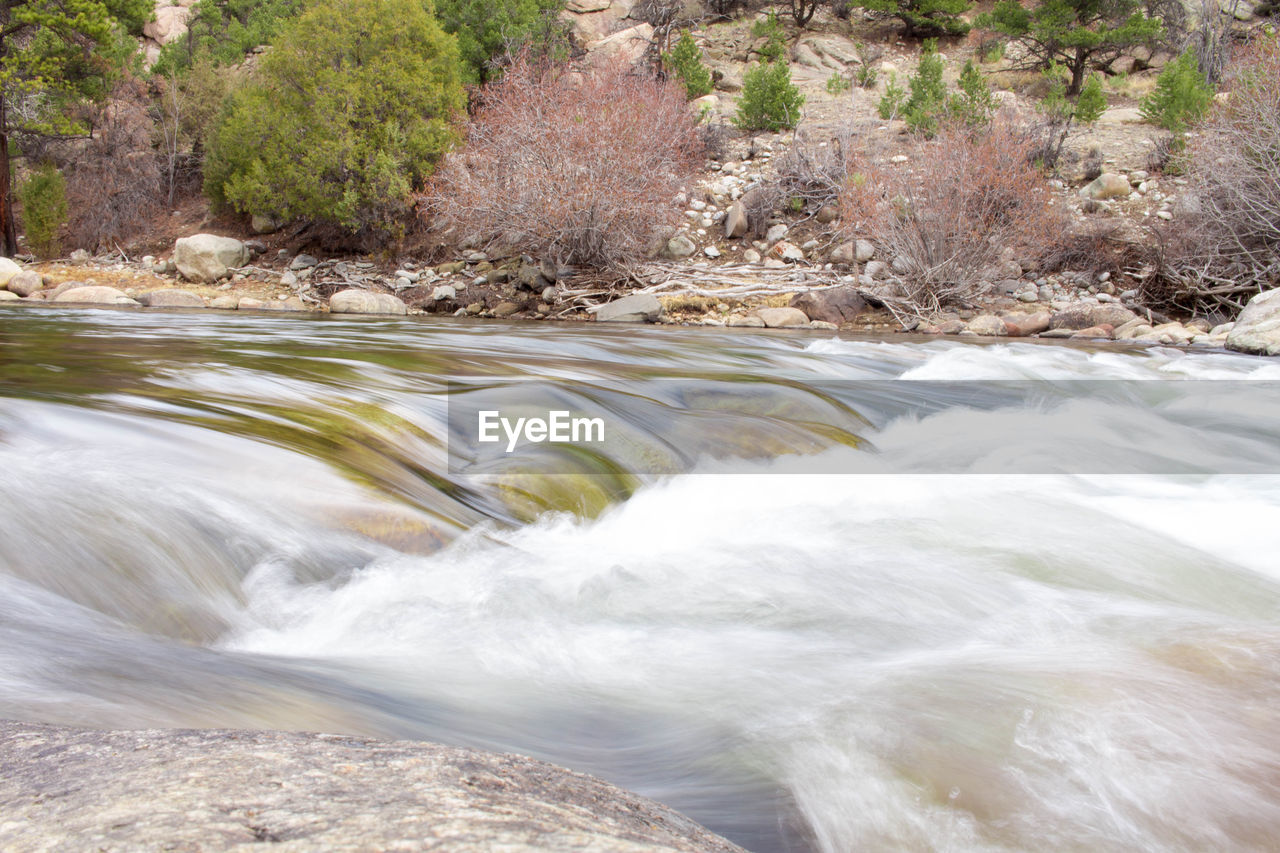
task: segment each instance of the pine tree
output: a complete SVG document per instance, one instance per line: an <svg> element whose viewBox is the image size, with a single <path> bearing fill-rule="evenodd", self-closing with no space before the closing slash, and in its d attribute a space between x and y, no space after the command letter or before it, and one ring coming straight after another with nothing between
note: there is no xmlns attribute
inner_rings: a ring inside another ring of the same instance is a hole
<svg viewBox="0 0 1280 853"><path fill-rule="evenodd" d="M997 32L1020 42L1027 54L1027 61L1016 66L1025 69L1046 69L1055 64L1061 64L1071 73L1066 95L1080 94L1089 68L1104 65L1137 46L1153 44L1163 33L1163 23L1158 17L1149 17L1141 0L1045 0L1030 9L1017 0L1000 0L992 12L977 16L976 27Z"/></svg>
<svg viewBox="0 0 1280 853"><path fill-rule="evenodd" d="M907 38L963 35L969 32L970 26L961 16L974 5L968 0L855 0L850 5L874 11L887 13L901 20L905 26L904 34Z"/></svg>
<svg viewBox="0 0 1280 853"><path fill-rule="evenodd" d="M710 94L713 88L713 80L710 70L701 62L702 55L689 30L684 30L673 49L662 56L664 68L669 72L679 77L685 87L687 98L691 100Z"/></svg>
<svg viewBox="0 0 1280 853"><path fill-rule="evenodd" d="M972 127L982 126L990 123L996 108L996 102L982 74L970 58L964 65L958 83L960 91L952 95L948 103L948 112L957 119Z"/></svg>
<svg viewBox="0 0 1280 853"><path fill-rule="evenodd" d="M937 51L937 41L930 38L924 42L916 74L909 81L910 96L903 110L903 114L909 129L930 135L937 130L939 115L946 103L946 87L943 79L944 63Z"/></svg>
<svg viewBox="0 0 1280 853"><path fill-rule="evenodd" d="M1184 133L1188 125L1204 117L1213 103L1213 93L1199 69L1194 55L1189 50L1163 69L1158 78L1155 90L1142 101L1141 109L1144 119L1177 134Z"/></svg>
<svg viewBox="0 0 1280 853"><path fill-rule="evenodd" d="M76 118L77 106L106 97L113 75L122 68L134 49L125 32L138 32L152 13L149 0L5 0L0 3L0 201L0 237L6 257L17 253L17 235L12 206L11 137L83 135L88 130Z"/></svg>

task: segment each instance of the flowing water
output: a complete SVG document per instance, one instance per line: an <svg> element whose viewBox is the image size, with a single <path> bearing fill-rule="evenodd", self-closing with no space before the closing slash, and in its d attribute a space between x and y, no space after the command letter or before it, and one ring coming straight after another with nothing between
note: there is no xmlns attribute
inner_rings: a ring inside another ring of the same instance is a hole
<svg viewBox="0 0 1280 853"><path fill-rule="evenodd" d="M0 716L97 727L218 726L321 730L420 739L530 754L600 776L671 805L754 851L1276 849L1280 819L1280 404L1265 392L1280 365L1227 354L905 340L836 340L825 334L169 313L0 309ZM540 469L484 468L450 441L448 382L500 387L551 376L610 415L647 467L602 452ZM1009 403L1001 381L1117 381L1107 399ZM673 389L698 416L672 412Z"/></svg>

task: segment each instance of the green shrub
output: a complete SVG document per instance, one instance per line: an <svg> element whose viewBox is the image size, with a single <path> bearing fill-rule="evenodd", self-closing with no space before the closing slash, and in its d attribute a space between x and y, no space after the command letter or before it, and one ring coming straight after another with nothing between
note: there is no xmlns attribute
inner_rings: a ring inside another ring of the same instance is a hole
<svg viewBox="0 0 1280 853"><path fill-rule="evenodd" d="M61 248L59 233L68 216L64 178L52 163L46 163L31 173L18 187L18 194L23 210L23 223L28 246L38 256L48 258L59 256Z"/></svg>
<svg viewBox="0 0 1280 853"><path fill-rule="evenodd" d="M1074 102L1066 95L1068 87L1064 77L1064 69L1056 63L1042 72L1046 93L1037 108L1045 118L1039 130L1042 138L1037 147L1036 158L1043 168L1051 169L1056 168L1066 141L1074 124L1092 124L1098 120L1107 107L1107 102L1100 76L1096 74L1089 75L1082 85L1080 93Z"/></svg>
<svg viewBox="0 0 1280 853"><path fill-rule="evenodd" d="M767 43L758 50L761 56L766 62L777 62L785 59L787 49L785 29L774 11L770 11L766 17L755 22L752 27L752 33L755 38L765 38Z"/></svg>
<svg viewBox="0 0 1280 853"><path fill-rule="evenodd" d="M1083 124L1092 124L1100 118L1108 106L1100 75L1092 73L1082 87L1074 108L1074 120Z"/></svg>
<svg viewBox="0 0 1280 853"><path fill-rule="evenodd" d="M558 16L564 4L563 0L436 0L435 13L445 31L456 36L466 82L475 83L493 79L492 61L509 51L514 52L525 46L532 45L534 54L556 53L567 46L566 34L559 25Z"/></svg>
<svg viewBox="0 0 1280 853"><path fill-rule="evenodd" d="M826 82L826 89L828 93L837 96L851 89L854 84L851 79L834 70Z"/></svg>
<svg viewBox="0 0 1280 853"><path fill-rule="evenodd" d="M985 126L990 123L996 108L996 103L984 78L972 60L968 60L963 68L958 82L960 91L950 97L946 109L951 117L971 127Z"/></svg>
<svg viewBox="0 0 1280 853"><path fill-rule="evenodd" d="M691 100L710 94L713 89L712 73L702 62L701 53L689 31L684 30L672 51L662 55L664 68L683 82L687 98Z"/></svg>
<svg viewBox="0 0 1280 853"><path fill-rule="evenodd" d="M1199 69L1193 52L1186 51L1176 60L1165 67L1158 77L1156 87L1141 103L1141 111L1145 120L1178 134L1184 133L1188 125L1204 118L1213 102L1213 93Z"/></svg>
<svg viewBox="0 0 1280 853"><path fill-rule="evenodd" d="M883 120L888 121L899 115L906 103L908 95L907 90L897 83L897 74L891 74L889 80L886 85L886 89L878 104L878 114Z"/></svg>
<svg viewBox="0 0 1280 853"><path fill-rule="evenodd" d="M981 39L977 52L983 64L993 64L999 62L1004 58L1006 50L1006 41L1002 38L994 37L989 37Z"/></svg>
<svg viewBox="0 0 1280 853"><path fill-rule="evenodd" d="M337 226L350 233L384 236L398 232L410 207L410 197L456 137L455 124L465 106L455 39L441 29L421 0L319 0L280 33L254 79L231 97L209 140L204 189L217 206L289 220L303 219Z"/></svg>
<svg viewBox="0 0 1280 853"><path fill-rule="evenodd" d="M805 99L796 86L792 84L789 66L783 61L759 63L746 73L734 123L744 130L764 130L772 132L794 128L800 118L800 111Z"/></svg>
<svg viewBox="0 0 1280 853"><path fill-rule="evenodd" d="M937 51L936 39L928 39L924 42L917 70L909 82L910 96L903 110L903 115L910 130L928 135L936 131L940 115L946 104L946 87L943 79L944 63Z"/></svg>

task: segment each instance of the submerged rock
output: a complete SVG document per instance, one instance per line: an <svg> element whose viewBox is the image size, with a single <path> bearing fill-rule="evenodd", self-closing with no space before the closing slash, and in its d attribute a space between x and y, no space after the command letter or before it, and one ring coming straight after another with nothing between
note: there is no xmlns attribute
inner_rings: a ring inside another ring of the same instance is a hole
<svg viewBox="0 0 1280 853"><path fill-rule="evenodd" d="M218 850L266 842L291 850L344 849L432 849L479 853L492 850L678 851L682 853L741 853L739 848L674 811L602 781L537 760L420 743L331 735L219 730L92 731L15 722L0 722L0 845L0 849L185 849Z"/></svg>

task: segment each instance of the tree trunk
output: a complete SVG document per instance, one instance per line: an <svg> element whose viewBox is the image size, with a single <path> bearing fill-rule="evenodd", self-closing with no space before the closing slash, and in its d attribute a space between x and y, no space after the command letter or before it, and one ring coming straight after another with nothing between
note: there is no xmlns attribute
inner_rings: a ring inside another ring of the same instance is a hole
<svg viewBox="0 0 1280 853"><path fill-rule="evenodd" d="M0 93L0 238L3 242L3 257L13 257L18 251L16 229L12 201L11 175L7 126L6 101Z"/></svg>
<svg viewBox="0 0 1280 853"><path fill-rule="evenodd" d="M1088 55L1083 48L1077 48L1076 54L1071 64L1071 82L1067 94L1071 96L1078 95L1081 91L1083 86L1085 74L1088 66Z"/></svg>

